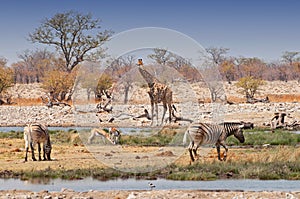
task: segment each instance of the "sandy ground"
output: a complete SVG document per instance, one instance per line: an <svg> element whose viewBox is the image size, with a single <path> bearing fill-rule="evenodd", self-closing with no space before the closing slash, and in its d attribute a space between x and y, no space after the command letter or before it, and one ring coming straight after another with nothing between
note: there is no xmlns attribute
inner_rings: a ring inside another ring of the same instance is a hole
<svg viewBox="0 0 300 199"><path fill-rule="evenodd" d="M53 169L58 170L62 170L84 168L104 168L108 161L113 164L121 157L122 165L132 165L140 160L146 164L145 161L152 160L154 165L161 160L170 158L178 164L184 165L189 164L189 157L186 151L177 151L172 148L148 147L111 146L96 147L93 145L89 147L73 144L53 144L53 151L52 155L53 161L40 161L34 162L30 160L24 163L24 143L23 139L0 139L0 171L8 173L12 171L29 171ZM5 191L0 189L0 198L120 198L118 199L127 198L275 198L300 198L300 192L291 192L273 191L269 192L261 191L257 192L247 191L225 191L187 190L157 190L105 191L92 190L85 192L78 192L62 188L60 192L50 192L46 191L34 192L13 188ZM254 159L260 159L268 154L267 148L249 156L245 157L243 150L251 150L249 149L232 149L229 150L228 159L237 160L243 158ZM211 161L217 158L215 150L211 148L206 151L202 148L200 155L203 155L203 161ZM88 151L92 149L96 150L98 155L103 158L98 159ZM294 153L300 154L299 147ZM115 157L115 161L109 161L111 157ZM139 168L138 163L135 167Z"/></svg>
<svg viewBox="0 0 300 199"><path fill-rule="evenodd" d="M255 199L295 199L300 198L300 192L276 192L278 191L270 192L257 192L229 191L214 191L192 190L156 190L148 191L150 190L140 191L96 191L80 192L75 192L71 190L63 190L59 192L48 192L46 191L38 192L18 191L12 190L10 191L0 191L0 198L64 198L79 198L83 199L87 198L104 199L149 199L147 198L156 199L192 199L201 198L205 199L216 198L226 198L244 199L248 198Z"/></svg>

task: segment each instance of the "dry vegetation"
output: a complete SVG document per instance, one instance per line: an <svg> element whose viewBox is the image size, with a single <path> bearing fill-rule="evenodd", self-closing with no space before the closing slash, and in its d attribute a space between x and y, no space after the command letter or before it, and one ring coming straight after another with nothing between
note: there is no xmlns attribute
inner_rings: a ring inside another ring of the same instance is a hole
<svg viewBox="0 0 300 199"><path fill-rule="evenodd" d="M259 98L263 98L268 96L271 102L277 103L284 102L300 102L300 84L296 81L283 82L281 81L271 81L260 87L255 97ZM8 91L12 94L12 98L14 103L13 105L42 105L41 96L45 96L46 92L42 87L41 89L41 84L37 83L31 84L17 84ZM239 94L239 90L235 85L235 81L231 84L224 82L223 84L228 100L235 103L245 103L246 99L240 92ZM198 98L198 100L206 102L210 102L210 96L209 91L206 85L202 83L195 83L190 85L190 89L193 89ZM137 92L144 92L146 93L139 93L142 95L134 96L133 94L131 101L148 101L148 94L144 91L147 89L143 89ZM176 96L181 94L175 92L175 103L176 101ZM83 95L87 94L84 91L82 94ZM133 98L136 97L136 99Z"/></svg>

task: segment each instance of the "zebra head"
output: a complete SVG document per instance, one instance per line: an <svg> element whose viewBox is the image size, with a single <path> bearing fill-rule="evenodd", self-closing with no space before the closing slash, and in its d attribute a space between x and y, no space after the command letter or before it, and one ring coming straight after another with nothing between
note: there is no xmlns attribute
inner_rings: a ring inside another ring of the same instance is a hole
<svg viewBox="0 0 300 199"><path fill-rule="evenodd" d="M51 153L52 147L50 142L48 142L45 146L44 144L44 149L46 156L47 160L51 160L51 155L50 157Z"/></svg>
<svg viewBox="0 0 300 199"><path fill-rule="evenodd" d="M234 132L234 137L235 137L241 142L239 143L244 143L245 141L245 139L243 133L244 124L241 124L241 126L240 124Z"/></svg>

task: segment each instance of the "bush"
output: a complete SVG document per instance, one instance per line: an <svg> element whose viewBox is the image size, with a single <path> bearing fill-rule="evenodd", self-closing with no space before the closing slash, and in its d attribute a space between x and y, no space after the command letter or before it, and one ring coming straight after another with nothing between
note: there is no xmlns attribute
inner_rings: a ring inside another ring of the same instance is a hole
<svg viewBox="0 0 300 199"><path fill-rule="evenodd" d="M245 95L247 99L253 99L256 93L260 86L264 85L264 81L260 79L255 79L254 77L250 76L245 76L247 77L240 78L236 84L237 87L241 88L240 93L244 94Z"/></svg>
<svg viewBox="0 0 300 199"><path fill-rule="evenodd" d="M71 97L73 92L73 88L75 81L76 76L76 72L74 69L72 72L68 72L60 70L50 70L52 71L47 71L44 78L43 79L43 83L42 88L43 88L48 91L52 99L52 100L57 101L67 100L71 99Z"/></svg>
<svg viewBox="0 0 300 199"><path fill-rule="evenodd" d="M9 68L4 66L6 65L1 63L3 62L0 61L0 98L4 97L2 96L6 91L8 88L13 86L14 85L13 76L13 71Z"/></svg>

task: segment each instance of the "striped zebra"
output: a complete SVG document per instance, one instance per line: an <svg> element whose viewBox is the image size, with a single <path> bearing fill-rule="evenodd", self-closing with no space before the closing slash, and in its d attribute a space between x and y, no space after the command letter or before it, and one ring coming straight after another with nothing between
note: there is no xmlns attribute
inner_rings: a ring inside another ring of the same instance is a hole
<svg viewBox="0 0 300 199"><path fill-rule="evenodd" d="M34 153L34 149L36 143L38 146L39 157L39 161L41 161L41 143L43 143L43 160L51 160L50 156L52 147L51 146L50 138L47 127L41 124L28 124L28 125L24 127L24 136L26 153L25 157L25 161L27 161L27 154L30 146L32 153L32 160L36 162L36 160Z"/></svg>
<svg viewBox="0 0 300 199"><path fill-rule="evenodd" d="M183 143L186 143L187 136L189 136L190 140L190 144L189 144L188 148L190 155L191 160L194 161L194 156L197 157L197 150L200 145L207 144L215 144L218 154L218 159L222 161L222 160L226 161L227 153L228 149L225 142L228 136L234 135L242 144L245 140L243 133L243 129L244 125L240 123L233 123L227 122L225 123L218 124L196 123L191 125L185 133L183 140ZM225 158L221 159L220 152L220 146L223 146L225 148L224 157Z"/></svg>

